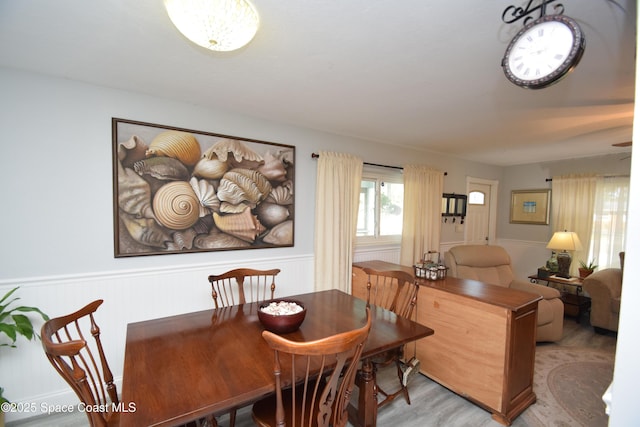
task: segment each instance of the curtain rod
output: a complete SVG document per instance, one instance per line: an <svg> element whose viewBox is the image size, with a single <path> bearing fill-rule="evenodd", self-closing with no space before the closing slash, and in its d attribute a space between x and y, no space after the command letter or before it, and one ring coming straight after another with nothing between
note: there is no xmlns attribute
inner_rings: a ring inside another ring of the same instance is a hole
<svg viewBox="0 0 640 427"><path fill-rule="evenodd" d="M608 178L629 177L631 176L629 175L602 175L603 177ZM551 182L554 180L551 178L546 178L545 181L547 182Z"/></svg>
<svg viewBox="0 0 640 427"><path fill-rule="evenodd" d="M365 162L363 162L363 164L371 166L390 168L394 169L403 170L404 168L399 166L395 166L380 164ZM311 158L315 159L320 157L320 155L316 153L311 153ZM447 176L447 172L444 172L444 176Z"/></svg>

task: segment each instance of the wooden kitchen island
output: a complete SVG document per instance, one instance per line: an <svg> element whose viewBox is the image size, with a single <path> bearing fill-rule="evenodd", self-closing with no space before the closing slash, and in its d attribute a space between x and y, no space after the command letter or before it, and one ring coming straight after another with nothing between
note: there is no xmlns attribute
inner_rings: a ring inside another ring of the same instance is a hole
<svg viewBox="0 0 640 427"><path fill-rule="evenodd" d="M447 277L441 280L433 281L418 279L421 287L418 293L417 312L417 321L435 331L429 338L418 341L417 353L422 373L445 387L491 412L494 420L509 426L517 416L537 399L533 391L533 378L535 358L537 302L542 298L535 294L483 283L476 281ZM382 270L401 270L414 273L413 268L383 261L354 262L352 290L353 295L366 300L367 275L361 269L366 267Z"/></svg>

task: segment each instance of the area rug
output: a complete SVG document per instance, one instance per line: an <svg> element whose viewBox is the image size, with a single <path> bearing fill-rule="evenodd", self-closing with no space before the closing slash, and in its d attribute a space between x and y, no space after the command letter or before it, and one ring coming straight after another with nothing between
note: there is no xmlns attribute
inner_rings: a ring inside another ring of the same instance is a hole
<svg viewBox="0 0 640 427"><path fill-rule="evenodd" d="M602 397L613 378L614 355L610 352L600 351L594 349L546 347L536 348L536 362L534 376L534 391L538 400L520 415L526 420L528 425L538 425L562 427L576 426L595 427L605 427L609 424Z"/></svg>

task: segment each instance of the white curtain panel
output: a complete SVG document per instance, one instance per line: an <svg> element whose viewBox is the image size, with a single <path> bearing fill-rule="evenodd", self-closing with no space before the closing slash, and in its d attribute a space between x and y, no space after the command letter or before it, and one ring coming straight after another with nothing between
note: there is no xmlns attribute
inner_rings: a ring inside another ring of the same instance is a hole
<svg viewBox="0 0 640 427"><path fill-rule="evenodd" d="M318 160L316 194L315 227L315 291L337 289L350 293L353 256L356 233L359 198L362 176L363 161L359 158L348 154L329 152L320 152Z"/></svg>
<svg viewBox="0 0 640 427"><path fill-rule="evenodd" d="M579 259L587 261L593 227L593 217L595 201L597 176L593 174L572 174L561 176L554 176L552 180L552 232L561 231L576 232L584 249L572 252L573 261L570 270L571 275L578 276Z"/></svg>
<svg viewBox="0 0 640 427"><path fill-rule="evenodd" d="M438 251L440 246L441 215L444 172L422 165L406 165L403 170L404 184L403 226L400 259L401 264L411 266L423 257L423 254L431 250Z"/></svg>
<svg viewBox="0 0 640 427"><path fill-rule="evenodd" d="M619 252L625 251L626 221L629 199L629 177L618 176L614 177L597 177L593 234L590 250L590 259L595 259L600 269L611 267L618 267L620 263Z"/></svg>

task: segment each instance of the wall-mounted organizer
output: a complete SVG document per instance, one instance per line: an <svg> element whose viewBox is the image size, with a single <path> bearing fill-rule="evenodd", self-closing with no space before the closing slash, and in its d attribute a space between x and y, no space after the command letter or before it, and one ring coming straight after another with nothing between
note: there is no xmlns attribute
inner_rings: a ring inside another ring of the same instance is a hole
<svg viewBox="0 0 640 427"><path fill-rule="evenodd" d="M450 219L452 223L456 223L456 218L459 217L460 224L463 224L466 215L467 201L467 197L466 195L451 193L443 193L442 200L442 216L445 223Z"/></svg>

